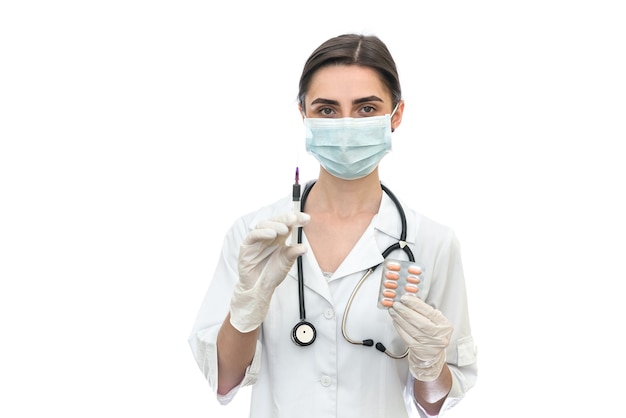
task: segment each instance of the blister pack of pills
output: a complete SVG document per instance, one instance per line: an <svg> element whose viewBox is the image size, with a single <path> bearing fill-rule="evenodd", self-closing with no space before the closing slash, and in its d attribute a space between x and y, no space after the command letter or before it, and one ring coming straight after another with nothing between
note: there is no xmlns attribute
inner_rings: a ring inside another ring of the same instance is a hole
<svg viewBox="0 0 626 418"><path fill-rule="evenodd" d="M421 286L424 269L423 266L415 262L404 260L386 259L382 265L382 272L378 302L377 306L382 309L387 309L392 306L395 301L400 299L401 295L408 294L417 296Z"/></svg>

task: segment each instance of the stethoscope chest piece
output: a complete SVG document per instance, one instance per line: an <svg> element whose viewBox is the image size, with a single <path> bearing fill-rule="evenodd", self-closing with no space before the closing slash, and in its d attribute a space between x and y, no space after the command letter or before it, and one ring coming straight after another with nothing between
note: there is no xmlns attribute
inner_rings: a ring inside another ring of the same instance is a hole
<svg viewBox="0 0 626 418"><path fill-rule="evenodd" d="M307 346L311 344L315 341L316 337L316 331L313 325L306 321L302 321L295 325L292 331L292 339L297 345L302 346Z"/></svg>

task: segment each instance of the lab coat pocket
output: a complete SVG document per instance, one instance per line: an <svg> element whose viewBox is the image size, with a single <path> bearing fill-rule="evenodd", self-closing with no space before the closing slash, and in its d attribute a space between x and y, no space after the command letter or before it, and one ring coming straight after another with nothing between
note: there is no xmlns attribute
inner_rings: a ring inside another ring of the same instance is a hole
<svg viewBox="0 0 626 418"><path fill-rule="evenodd" d="M476 355L477 351L474 342L473 338L471 335L462 338L458 340L457 347L457 365L460 367L466 366L472 364L476 361Z"/></svg>

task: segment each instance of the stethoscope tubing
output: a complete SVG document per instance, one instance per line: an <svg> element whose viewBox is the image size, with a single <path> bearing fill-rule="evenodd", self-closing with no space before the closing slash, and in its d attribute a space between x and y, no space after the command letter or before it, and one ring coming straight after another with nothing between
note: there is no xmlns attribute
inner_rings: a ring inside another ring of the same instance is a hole
<svg viewBox="0 0 626 418"><path fill-rule="evenodd" d="M304 299L304 287L303 266L302 255L297 260L299 305L300 321L292 331L292 339L297 345L304 346L312 344L315 339L315 329L312 324L306 321L306 313ZM406 216L401 204L395 195L385 186L381 183L382 190L391 198L398 210L401 221L401 232L399 242L391 245L382 253L383 259L396 250L401 250L406 253L410 261L414 262L415 258L410 248L406 242L407 228ZM358 291L364 282L380 264L380 263L369 268L359 281L353 290L349 298L343 314L341 328L344 339L351 344L369 346L374 346L374 341L370 339L359 341L349 337L346 330L346 326L348 314L353 301ZM376 349L395 359L401 359L408 355L408 347L403 354L396 354L389 352L383 344L379 342L375 344ZM298 329L302 329L302 326L313 333L312 338L305 341L298 340ZM305 188L301 198L301 210L304 210L306 199L315 182L311 182ZM298 227L297 242L301 244L303 231L302 227Z"/></svg>
<svg viewBox="0 0 626 418"><path fill-rule="evenodd" d="M304 289L303 264L302 256L297 257L298 284L299 304L299 312L301 321L306 321L306 316L304 300ZM301 203L301 209L303 212L308 195L314 184L314 182L306 186L300 199ZM297 243L302 243L303 228L299 226L297 236Z"/></svg>

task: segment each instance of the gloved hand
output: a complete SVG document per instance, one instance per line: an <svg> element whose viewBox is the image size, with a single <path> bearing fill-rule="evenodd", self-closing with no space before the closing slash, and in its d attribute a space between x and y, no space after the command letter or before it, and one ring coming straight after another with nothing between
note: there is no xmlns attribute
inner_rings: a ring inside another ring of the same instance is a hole
<svg viewBox="0 0 626 418"><path fill-rule="evenodd" d="M284 245L291 229L306 225L310 219L309 214L301 213L286 213L272 220L260 222L241 244L238 262L239 280L233 292L230 307L230 323L241 332L249 332L257 328L263 321L268 311L271 298L275 289L285 278L298 256L304 254L308 248L303 244Z"/></svg>
<svg viewBox="0 0 626 418"><path fill-rule="evenodd" d="M389 312L393 320L393 324L398 333L409 347L409 367L412 374L418 381L432 381L438 378L446 361L446 349L449 343L453 328L449 321L445 318L443 314L415 296L403 295L400 300L394 303Z"/></svg>

